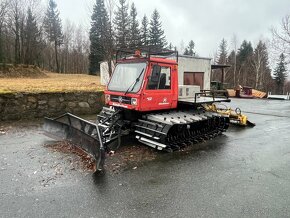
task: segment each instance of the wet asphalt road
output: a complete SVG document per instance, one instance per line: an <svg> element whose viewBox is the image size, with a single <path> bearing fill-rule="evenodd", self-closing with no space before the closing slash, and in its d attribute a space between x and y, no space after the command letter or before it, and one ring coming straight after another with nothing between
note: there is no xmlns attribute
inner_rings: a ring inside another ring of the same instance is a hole
<svg viewBox="0 0 290 218"><path fill-rule="evenodd" d="M8 124L3 125L8 128L6 134L0 135L0 217L290 217L290 101L246 100L235 99L231 104L240 107L243 111L247 111L251 121L258 125L253 128L242 128L232 127L222 136L210 141L205 142L206 148L202 150L189 152L178 152L171 154L159 154L155 160L146 162L136 169L128 168L119 173L108 172L102 176L93 175L89 172L71 168L71 159L73 155L54 152L42 145L53 142L48 138L42 135L39 125L31 123L24 125L20 129Z"/></svg>

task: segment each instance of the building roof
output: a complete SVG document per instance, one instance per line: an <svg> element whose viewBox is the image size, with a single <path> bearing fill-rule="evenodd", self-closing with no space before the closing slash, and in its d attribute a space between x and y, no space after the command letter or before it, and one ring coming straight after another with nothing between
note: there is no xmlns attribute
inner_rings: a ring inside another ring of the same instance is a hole
<svg viewBox="0 0 290 218"><path fill-rule="evenodd" d="M179 53L178 57L190 58L195 59L212 60L211 59L213 58L205 57L196 56L186 55L180 55Z"/></svg>
<svg viewBox="0 0 290 218"><path fill-rule="evenodd" d="M217 64L213 64L212 66L211 64L211 69L222 69L227 68L232 66L230 65Z"/></svg>

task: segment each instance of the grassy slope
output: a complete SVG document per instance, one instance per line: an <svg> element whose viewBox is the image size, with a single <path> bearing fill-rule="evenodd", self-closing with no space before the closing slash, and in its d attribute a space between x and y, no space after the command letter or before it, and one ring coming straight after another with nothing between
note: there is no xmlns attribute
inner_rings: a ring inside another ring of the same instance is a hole
<svg viewBox="0 0 290 218"><path fill-rule="evenodd" d="M100 85L100 77L80 74L67 74L47 73L48 78L0 78L0 93L8 93L25 92L30 93L53 92L68 92L89 91L99 91L104 89L104 87Z"/></svg>

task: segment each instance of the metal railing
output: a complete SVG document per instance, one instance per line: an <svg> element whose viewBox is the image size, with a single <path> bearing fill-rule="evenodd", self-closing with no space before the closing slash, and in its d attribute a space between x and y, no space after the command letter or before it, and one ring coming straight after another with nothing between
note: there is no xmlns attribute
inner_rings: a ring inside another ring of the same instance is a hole
<svg viewBox="0 0 290 218"><path fill-rule="evenodd" d="M197 98L202 96L205 97L212 97L212 100L215 101L217 97L227 99L225 100L229 99L229 97L227 91L221 90L202 90L198 93L195 93L195 97L194 99L195 103L197 102ZM219 94L224 94L222 95Z"/></svg>

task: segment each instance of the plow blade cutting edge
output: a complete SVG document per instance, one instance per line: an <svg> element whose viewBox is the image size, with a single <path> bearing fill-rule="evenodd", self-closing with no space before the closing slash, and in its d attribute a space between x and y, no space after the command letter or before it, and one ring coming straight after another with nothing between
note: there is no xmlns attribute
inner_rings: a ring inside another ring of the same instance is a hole
<svg viewBox="0 0 290 218"><path fill-rule="evenodd" d="M63 115L53 119L49 118L45 118L43 127L44 131L47 136L57 140L67 140L71 142L75 146L91 156L95 161L96 166L96 170L103 170L106 152L102 141L99 128L97 124L88 121L69 113Z"/></svg>

